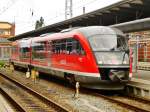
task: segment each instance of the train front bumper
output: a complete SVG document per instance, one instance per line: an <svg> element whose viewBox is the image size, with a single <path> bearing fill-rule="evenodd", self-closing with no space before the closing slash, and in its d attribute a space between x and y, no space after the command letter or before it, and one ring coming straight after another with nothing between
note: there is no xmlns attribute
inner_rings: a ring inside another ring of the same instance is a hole
<svg viewBox="0 0 150 112"><path fill-rule="evenodd" d="M77 75L79 76L75 76L75 80L78 82L80 82L80 85L84 87L94 89L109 90L123 90L125 86L128 82L130 80L126 80L118 81L114 82L110 80L101 80L101 78L99 77L85 76L81 76Z"/></svg>

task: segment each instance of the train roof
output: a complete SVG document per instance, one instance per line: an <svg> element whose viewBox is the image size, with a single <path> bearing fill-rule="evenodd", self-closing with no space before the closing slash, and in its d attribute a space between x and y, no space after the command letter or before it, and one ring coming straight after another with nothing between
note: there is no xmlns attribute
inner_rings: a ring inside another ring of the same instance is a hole
<svg viewBox="0 0 150 112"><path fill-rule="evenodd" d="M118 29L114 28L112 28L104 26L91 26L87 27L83 27L76 29L74 29L84 34L86 38L87 36L87 38L93 35L99 34L100 35L124 35L123 32Z"/></svg>
<svg viewBox="0 0 150 112"><path fill-rule="evenodd" d="M38 41L42 41L49 40L49 38L54 39L58 39L66 37L62 35L70 34L68 35L72 34L76 34L74 33L79 32L83 34L87 38L93 35L99 34L100 35L107 35L105 34L110 35L124 35L121 31L115 28L112 28L104 26L90 26L86 27L70 28L65 30L58 33L49 33L42 35L38 37L26 38L19 40L19 43L23 43L27 42L27 43L31 41L31 40L35 42Z"/></svg>

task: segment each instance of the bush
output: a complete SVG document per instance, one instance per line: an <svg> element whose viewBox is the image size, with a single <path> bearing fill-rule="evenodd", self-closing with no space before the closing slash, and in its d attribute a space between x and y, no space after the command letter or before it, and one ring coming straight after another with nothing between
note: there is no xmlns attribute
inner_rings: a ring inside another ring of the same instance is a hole
<svg viewBox="0 0 150 112"><path fill-rule="evenodd" d="M5 64L5 62L0 60L0 67L3 67Z"/></svg>

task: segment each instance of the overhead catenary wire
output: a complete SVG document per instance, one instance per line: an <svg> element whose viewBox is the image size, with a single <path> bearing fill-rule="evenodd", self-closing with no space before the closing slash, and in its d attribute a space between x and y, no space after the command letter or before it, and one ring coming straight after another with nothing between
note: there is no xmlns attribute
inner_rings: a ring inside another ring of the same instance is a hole
<svg viewBox="0 0 150 112"><path fill-rule="evenodd" d="M31 3L30 6L29 10L30 12L30 16L32 17L28 18L30 20L17 20L18 17L22 15L19 14L16 18L16 16L14 17L16 22L17 26L19 25L19 27L22 27L17 29L24 29L25 26L25 28L29 27L33 27L34 28L35 23L33 22L37 21L35 19L37 15L36 13L37 13L32 6L35 4ZM64 20L64 16L65 12L63 11L65 9L63 8L62 8L63 10L61 10L60 9L54 17L50 16L52 17L45 17L44 19L45 23L50 23L51 24L55 22L58 22ZM84 7L83 6L87 7L88 5L94 3L95 1L99 1L97 0L81 0L77 1L73 0L73 10L79 9ZM19 0L8 0L12 2L7 3L10 5L5 6L8 8L4 10L6 11L2 11L4 12L2 14L0 10L0 15L5 14L11 7L15 5L15 3ZM30 25L25 25L25 24L29 24ZM32 0L30 1L33 2ZM32 23L31 21L32 19ZM45 24L47 25L49 24Z"/></svg>
<svg viewBox="0 0 150 112"><path fill-rule="evenodd" d="M80 3L81 3L81 1L82 1L84 0L81 0L80 2L75 2L73 5L73 10L83 8L84 7L88 7L86 6L97 1L99 0L93 0L79 6L76 5ZM53 20L61 16L63 16L65 15L65 13L62 9L58 14L57 12L57 15L53 17L44 19L48 21ZM81 14L82 14L82 13L81 12ZM62 17L62 18L63 18L64 17Z"/></svg>
<svg viewBox="0 0 150 112"><path fill-rule="evenodd" d="M8 2L6 6L3 6L2 10L0 10L0 15L2 15L4 13L14 5L17 1L18 0L11 0L11 2Z"/></svg>

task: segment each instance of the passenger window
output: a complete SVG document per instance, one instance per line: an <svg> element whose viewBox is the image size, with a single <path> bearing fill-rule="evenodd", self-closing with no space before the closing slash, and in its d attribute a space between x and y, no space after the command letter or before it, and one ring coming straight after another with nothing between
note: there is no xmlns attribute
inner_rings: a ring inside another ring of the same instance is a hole
<svg viewBox="0 0 150 112"><path fill-rule="evenodd" d="M66 54L66 39L62 39L61 42L61 51L59 51L63 54Z"/></svg>
<svg viewBox="0 0 150 112"><path fill-rule="evenodd" d="M55 54L66 53L66 39L62 39L60 40L56 40L52 41L52 52Z"/></svg>
<svg viewBox="0 0 150 112"><path fill-rule="evenodd" d="M17 46L13 46L12 49L12 54L17 54Z"/></svg>
<svg viewBox="0 0 150 112"><path fill-rule="evenodd" d="M60 46L60 42L61 41L57 40L55 46L56 50L56 54L60 54L61 44Z"/></svg>
<svg viewBox="0 0 150 112"><path fill-rule="evenodd" d="M76 48L77 49L77 53L81 55L85 55L85 51L84 50L79 42L78 40Z"/></svg>
<svg viewBox="0 0 150 112"><path fill-rule="evenodd" d="M51 53L52 49L52 41L48 41L47 46L48 53Z"/></svg>
<svg viewBox="0 0 150 112"><path fill-rule="evenodd" d="M52 41L52 52L55 54L74 54L81 55L85 55L85 53L79 41L73 38L68 38L66 39L56 40Z"/></svg>
<svg viewBox="0 0 150 112"><path fill-rule="evenodd" d="M66 42L67 46L67 50L66 48L67 51L67 54L70 54L72 51L72 42L73 40L69 38L68 40L67 38L67 44Z"/></svg>
<svg viewBox="0 0 150 112"><path fill-rule="evenodd" d="M79 41L73 38L69 39L67 41L67 53L70 54L84 55L85 55L85 53Z"/></svg>
<svg viewBox="0 0 150 112"><path fill-rule="evenodd" d="M30 52L29 47L21 47L20 50L21 53L20 58L29 58L30 56Z"/></svg>
<svg viewBox="0 0 150 112"><path fill-rule="evenodd" d="M56 42L54 41L52 41L52 53L55 53L56 50L55 45Z"/></svg>
<svg viewBox="0 0 150 112"><path fill-rule="evenodd" d="M36 42L32 43L32 58L35 59L46 59L46 42Z"/></svg>

